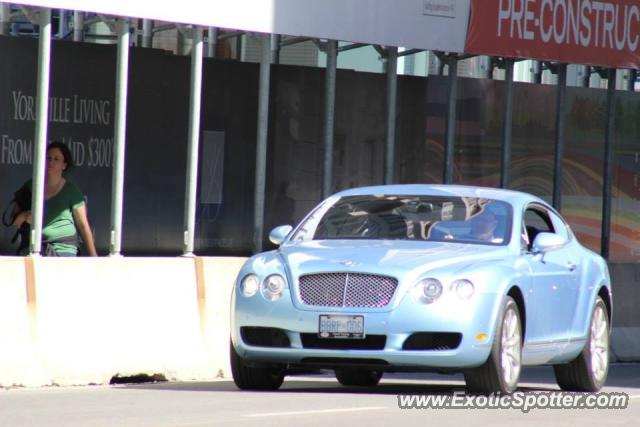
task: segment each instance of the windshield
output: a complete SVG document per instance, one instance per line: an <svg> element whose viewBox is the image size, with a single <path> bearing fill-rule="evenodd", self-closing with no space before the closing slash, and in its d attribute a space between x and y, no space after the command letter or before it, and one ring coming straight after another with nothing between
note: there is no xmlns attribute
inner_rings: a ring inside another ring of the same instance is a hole
<svg viewBox="0 0 640 427"><path fill-rule="evenodd" d="M511 206L504 202L482 198L429 196L366 195L360 196L335 197L320 206L301 223L292 237L294 241L334 239L371 239L420 240L474 243L480 244L501 245L507 244L511 233Z"/></svg>

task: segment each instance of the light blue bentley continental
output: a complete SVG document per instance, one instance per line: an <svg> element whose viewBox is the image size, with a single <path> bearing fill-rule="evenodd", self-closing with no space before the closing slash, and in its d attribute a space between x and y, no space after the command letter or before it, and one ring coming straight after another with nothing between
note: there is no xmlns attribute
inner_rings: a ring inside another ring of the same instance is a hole
<svg viewBox="0 0 640 427"><path fill-rule="evenodd" d="M417 371L462 372L469 391L510 393L516 389L522 365L553 365L558 385L565 390L596 391L603 386L608 372L610 323L612 312L611 284L606 261L580 244L562 217L542 199L520 192L488 188L438 185L395 185L351 189L335 194L318 205L296 228L281 225L272 231L269 238L280 248L251 257L240 271L232 297L230 358L234 380L240 389L278 389L287 373L300 368L333 369L340 384L355 386L376 386L384 372Z"/></svg>

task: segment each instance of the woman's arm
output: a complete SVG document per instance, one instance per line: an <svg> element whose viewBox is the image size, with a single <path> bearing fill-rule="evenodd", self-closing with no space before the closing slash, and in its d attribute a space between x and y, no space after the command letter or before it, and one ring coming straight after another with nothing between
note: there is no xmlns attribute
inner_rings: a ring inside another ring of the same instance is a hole
<svg viewBox="0 0 640 427"><path fill-rule="evenodd" d="M73 213L77 228L78 228L87 250L90 256L97 256L93 235L89 224L87 214L86 207L87 206L83 205L73 209Z"/></svg>
<svg viewBox="0 0 640 427"><path fill-rule="evenodd" d="M32 220L32 215L30 210L24 211L19 211L19 208L15 205L12 214L13 219L14 217L13 223L17 228L21 227L24 223L31 224Z"/></svg>

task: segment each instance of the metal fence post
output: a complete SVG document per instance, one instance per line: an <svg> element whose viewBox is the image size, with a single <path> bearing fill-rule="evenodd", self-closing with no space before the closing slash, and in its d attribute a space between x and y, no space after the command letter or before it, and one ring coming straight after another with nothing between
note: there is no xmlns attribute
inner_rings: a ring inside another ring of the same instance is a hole
<svg viewBox="0 0 640 427"><path fill-rule="evenodd" d="M514 69L514 61L510 59L505 59L505 94L504 115L504 119L502 137L502 148L501 169L500 184L501 188L508 188L510 177L510 168L513 127L513 91Z"/></svg>
<svg viewBox="0 0 640 427"><path fill-rule="evenodd" d="M153 43L153 20L147 19L143 19L142 24L143 27L142 32L142 48L151 48Z"/></svg>
<svg viewBox="0 0 640 427"><path fill-rule="evenodd" d="M608 260L610 253L610 243L612 192L612 183L614 152L615 130L615 115L616 93L616 78L617 70L613 68L608 70L607 107L607 117L605 141L605 147L603 171L603 195L602 218L601 245L601 255Z"/></svg>
<svg viewBox="0 0 640 427"><path fill-rule="evenodd" d="M335 103L336 89L337 59L337 41L333 40L328 40L326 44L326 50L327 60L325 74L325 100L324 123L324 155L323 176L322 197L326 199L333 191L333 156L334 134Z"/></svg>
<svg viewBox="0 0 640 427"><path fill-rule="evenodd" d="M84 41L84 12L78 11L74 11L73 18L73 40L76 42L80 42Z"/></svg>
<svg viewBox="0 0 640 427"><path fill-rule="evenodd" d="M111 256L121 255L122 229L122 216L124 191L125 141L128 81L129 52L130 42L129 23L127 19L121 19L118 23L118 34L116 84L115 115L114 125L115 129L114 165L113 163L112 183L110 252Z"/></svg>
<svg viewBox="0 0 640 427"><path fill-rule="evenodd" d="M208 32L207 55L208 58L215 58L216 56L217 45L218 33L218 27L208 27Z"/></svg>
<svg viewBox="0 0 640 427"><path fill-rule="evenodd" d="M11 21L10 12L10 4L5 2L0 2L0 35L10 35L10 25Z"/></svg>
<svg viewBox="0 0 640 427"><path fill-rule="evenodd" d="M398 47L388 47L387 49L386 94L387 92L386 100L387 106L386 110L387 114L386 121L386 134L384 174L384 183L389 184L393 183L395 173L394 169L395 163L396 122L397 100L397 71Z"/></svg>
<svg viewBox="0 0 640 427"><path fill-rule="evenodd" d="M565 141L566 105L567 79L567 64L558 64L558 75L556 113L555 145L554 160L553 193L553 198L552 203L555 209L559 212L561 211L562 197L563 163Z"/></svg>
<svg viewBox="0 0 640 427"><path fill-rule="evenodd" d="M186 187L185 191L184 236L183 254L187 256L193 255L195 234L196 200L200 126L201 100L203 49L203 30L199 27L195 27L192 32L193 42L191 56L191 70L190 93L187 169Z"/></svg>
<svg viewBox="0 0 640 427"><path fill-rule="evenodd" d="M32 222L30 238L30 254L35 255L40 254L43 223L45 170L49 105L50 62L51 46L51 10L43 8L39 11L40 32L38 56L38 74L36 104L35 144L32 183Z"/></svg>
<svg viewBox="0 0 640 427"><path fill-rule="evenodd" d="M268 133L269 99L271 46L269 34L261 37L261 49L259 79L258 111L257 126L256 161L255 176L254 213L254 229L253 242L254 252L261 252L263 245L264 219L266 177L266 165Z"/></svg>
<svg viewBox="0 0 640 427"><path fill-rule="evenodd" d="M457 99L457 58L454 54L450 54L448 58L448 87L447 104L446 123L445 136L444 161L443 184L451 184L453 180L454 152Z"/></svg>

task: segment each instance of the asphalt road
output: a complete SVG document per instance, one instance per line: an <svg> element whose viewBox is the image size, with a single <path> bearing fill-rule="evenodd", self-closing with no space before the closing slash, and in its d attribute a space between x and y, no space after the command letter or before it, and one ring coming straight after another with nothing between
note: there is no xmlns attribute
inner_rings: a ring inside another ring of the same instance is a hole
<svg viewBox="0 0 640 427"><path fill-rule="evenodd" d="M463 383L461 375L413 374L389 375L375 388L349 388L340 386L331 375L288 377L280 392L243 392L236 389L232 381L162 383L112 386L64 387L0 390L0 427L47 426L71 427L78 426L167 427L171 426L194 427L223 425L236 426L318 426L323 427L346 426L472 426L537 426L541 425L566 426L594 426L637 425L640 418L640 364L616 364L611 367L607 384L603 391L609 393L626 393L629 397L627 409L572 409L560 407L553 409L533 409L524 413L521 399L519 407L507 409L398 409L399 395L417 394L432 398L440 396L457 396L457 407L467 403L462 393ZM524 400L557 390L550 367L524 369L519 391ZM550 397L536 397L538 403L559 404ZM569 400L583 396L570 394ZM492 404L481 400L476 404ZM601 403L608 398L601 396Z"/></svg>

